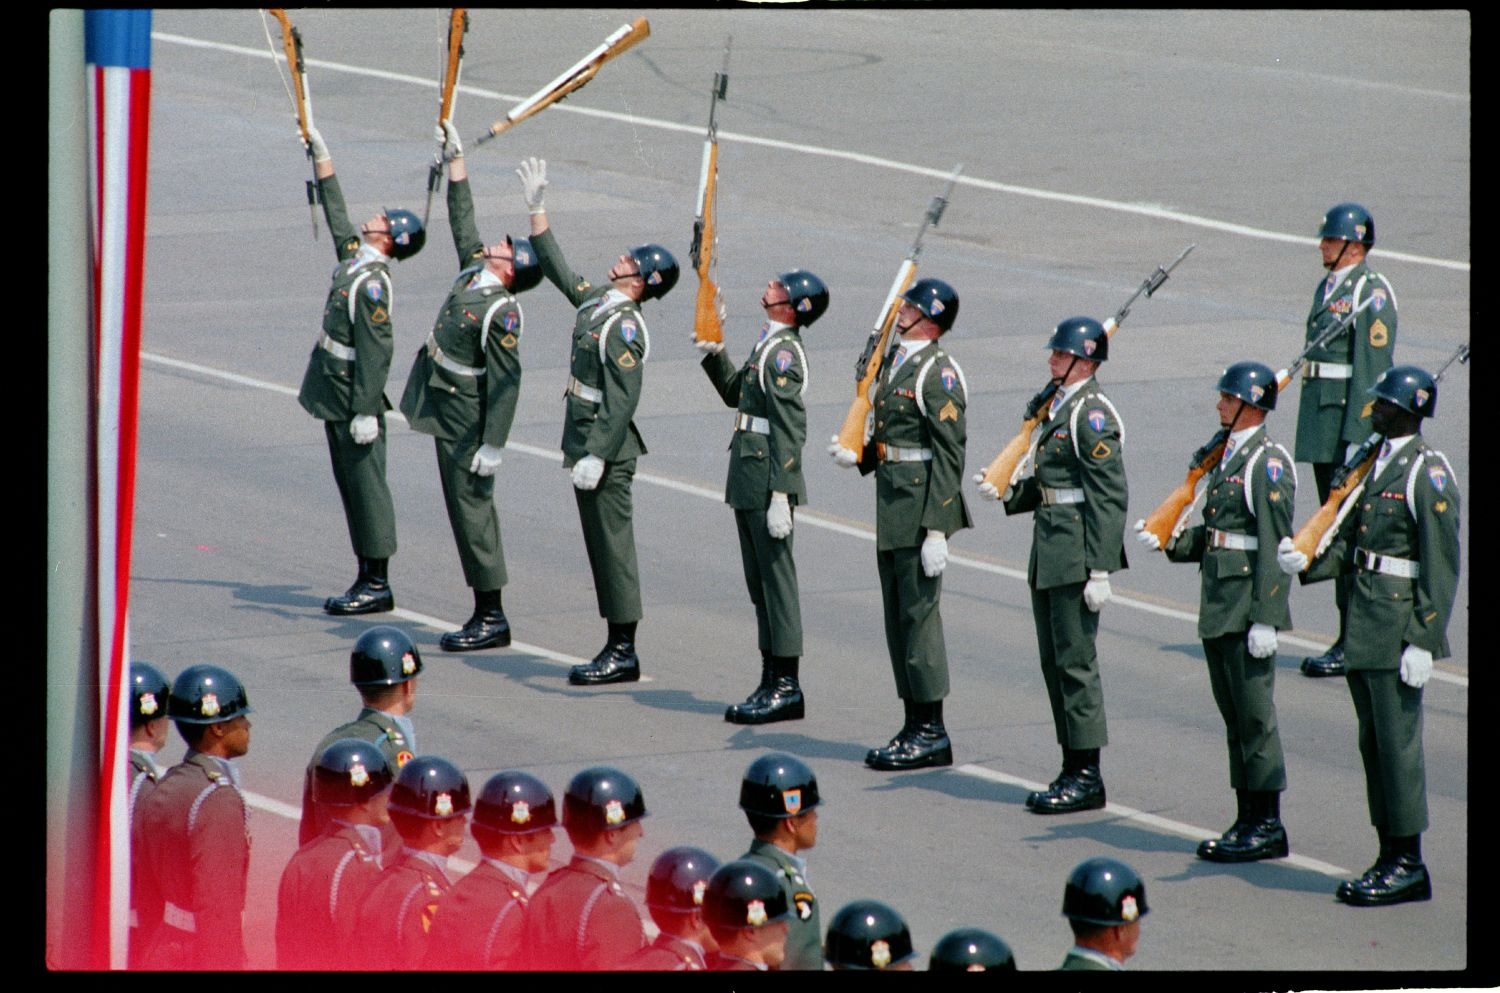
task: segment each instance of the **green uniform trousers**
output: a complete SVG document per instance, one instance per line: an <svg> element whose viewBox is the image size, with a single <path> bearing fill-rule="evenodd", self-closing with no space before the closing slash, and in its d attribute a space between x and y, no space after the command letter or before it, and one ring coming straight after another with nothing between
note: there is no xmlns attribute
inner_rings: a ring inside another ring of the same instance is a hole
<svg viewBox="0 0 1500 993"><path fill-rule="evenodd" d="M471 441L462 443L434 436L439 473L448 516L461 562L466 584L476 590L488 591L501 589L508 581L498 517L493 502L494 476L483 477L468 470L478 446Z"/></svg>
<svg viewBox="0 0 1500 993"><path fill-rule="evenodd" d="M643 615L640 594L637 559L633 529L632 483L637 459L607 462L598 486L591 492L573 488L596 592L599 613L608 623L625 624L639 621Z"/></svg>
<svg viewBox="0 0 1500 993"><path fill-rule="evenodd" d="M370 444L357 444L349 434L349 420L323 421L334 475L343 506L354 554L359 558L386 559L393 557L397 549L393 502L386 478L386 448L387 434L384 416L379 416L379 436Z"/></svg>
<svg viewBox="0 0 1500 993"><path fill-rule="evenodd" d="M944 635L940 612L941 577L927 577L921 567L919 546L876 552L882 595L886 639L898 696L903 700L918 703L937 703L948 695L950 687Z"/></svg>
<svg viewBox="0 0 1500 993"><path fill-rule="evenodd" d="M1231 787L1236 790L1278 792L1286 790L1285 766L1273 696L1276 656L1258 660L1249 654L1246 631L1238 631L1203 640L1211 691L1225 724Z"/></svg>
<svg viewBox="0 0 1500 993"><path fill-rule="evenodd" d="M772 538L767 531L765 510L736 510L735 515L746 585L756 613L760 652L782 657L800 657L803 653L803 637L796 570L793 554L794 532L783 539Z"/></svg>
<svg viewBox="0 0 1500 993"><path fill-rule="evenodd" d="M1058 743L1063 747L1076 750L1100 748L1108 743L1102 688L1095 647L1099 615L1087 609L1082 594L1085 583L1079 582L1039 590L1031 589L1031 600L1038 642L1041 668L1050 701Z"/></svg>
<svg viewBox="0 0 1500 993"><path fill-rule="evenodd" d="M1354 669L1345 674L1358 720L1358 742L1366 777L1367 799L1372 826L1389 837L1407 837L1423 833L1429 825L1422 734L1423 728L1422 689L1409 687L1399 679L1399 669Z"/></svg>

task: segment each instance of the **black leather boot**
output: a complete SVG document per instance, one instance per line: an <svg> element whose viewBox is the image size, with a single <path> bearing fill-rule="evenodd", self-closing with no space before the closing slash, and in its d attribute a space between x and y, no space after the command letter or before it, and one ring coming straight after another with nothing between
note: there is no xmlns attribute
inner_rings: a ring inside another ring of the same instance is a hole
<svg viewBox="0 0 1500 993"><path fill-rule="evenodd" d="M1197 857L1212 861L1217 861L1216 856L1219 846L1236 841L1249 822L1250 817L1249 806L1249 792L1245 790L1235 790L1237 812L1235 822L1217 839L1207 839L1200 843L1197 849Z"/></svg>
<svg viewBox="0 0 1500 993"><path fill-rule="evenodd" d="M912 701L903 699L904 719L902 726L889 742L881 748L875 748L868 751L865 760L865 765L875 768L874 762L880 754L892 751L902 745L911 733L915 722L914 714L916 705Z"/></svg>
<svg viewBox="0 0 1500 993"><path fill-rule="evenodd" d="M1377 859L1361 876L1354 880L1347 880L1339 884L1335 894L1337 899L1343 900L1353 886L1371 881L1384 869L1385 865L1391 858L1390 836L1384 831L1377 828L1379 843Z"/></svg>
<svg viewBox="0 0 1500 993"><path fill-rule="evenodd" d="M395 605L393 593L387 579L387 568L388 560L359 558L357 579L343 595L326 598L323 609L328 613L342 616L386 612L392 610Z"/></svg>
<svg viewBox="0 0 1500 993"><path fill-rule="evenodd" d="M1249 796L1249 809L1250 819L1236 838L1224 841L1211 857L1213 861L1239 863L1286 857L1289 853L1289 844L1286 832L1280 818L1278 791L1250 791Z"/></svg>
<svg viewBox="0 0 1500 993"><path fill-rule="evenodd" d="M574 685L603 685L613 683L638 681L640 677L639 661L634 643L634 635L637 622L618 624L610 622L606 645L590 662L572 667L569 674L569 682Z"/></svg>
<svg viewBox="0 0 1500 993"><path fill-rule="evenodd" d="M501 605L501 590L485 591L474 590L475 608L474 613L461 630L444 634L440 640L440 648L445 651L456 652L508 646L511 642L511 630Z"/></svg>
<svg viewBox="0 0 1500 993"><path fill-rule="evenodd" d="M937 766L947 766L952 764L951 742L944 727L942 715L942 700L928 703L908 703L908 724L886 747L872 750L866 756L866 766L883 770L905 770Z"/></svg>
<svg viewBox="0 0 1500 993"><path fill-rule="evenodd" d="M1301 664L1301 670L1304 675L1310 677L1324 677L1341 676L1346 674L1343 643L1342 639L1322 655L1317 657L1305 657Z"/></svg>
<svg viewBox="0 0 1500 993"><path fill-rule="evenodd" d="M1422 860L1420 849L1420 834L1402 837L1391 837L1385 861L1376 865L1360 879L1343 884L1336 895L1341 901L1354 906L1381 906L1409 902L1430 900L1432 895L1430 877Z"/></svg>
<svg viewBox="0 0 1500 993"><path fill-rule="evenodd" d="M762 684L744 703L733 705L726 710L725 719L732 723L752 725L799 719L804 717L804 699L798 680L799 659L795 657L768 656Z"/></svg>
<svg viewBox="0 0 1500 993"><path fill-rule="evenodd" d="M1030 795L1027 800L1027 808L1037 814L1060 814L1101 808L1106 805L1106 795L1099 764L1099 749L1065 749L1064 770L1059 779L1050 785L1047 791Z"/></svg>

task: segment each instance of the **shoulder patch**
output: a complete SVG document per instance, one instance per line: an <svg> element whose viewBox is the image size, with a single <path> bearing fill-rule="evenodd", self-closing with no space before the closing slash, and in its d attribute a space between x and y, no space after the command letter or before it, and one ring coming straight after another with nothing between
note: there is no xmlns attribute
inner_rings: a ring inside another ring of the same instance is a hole
<svg viewBox="0 0 1500 993"><path fill-rule="evenodd" d="M514 310L506 310L503 315L501 322L502 328L506 331L513 332L519 328L520 324L520 315L518 311Z"/></svg>
<svg viewBox="0 0 1500 993"><path fill-rule="evenodd" d="M371 313L370 318L372 322L378 324L386 322L389 318L389 313L382 307L377 306L375 310Z"/></svg>
<svg viewBox="0 0 1500 993"><path fill-rule="evenodd" d="M384 297L384 284L378 279L369 279L364 282L365 293L370 300L378 302Z"/></svg>
<svg viewBox="0 0 1500 993"><path fill-rule="evenodd" d="M1112 449L1106 442L1101 440L1096 445L1091 452L1091 456L1096 460L1101 460L1109 457L1112 453Z"/></svg>
<svg viewBox="0 0 1500 993"><path fill-rule="evenodd" d="M414 758L413 753L408 750L401 750L396 757L396 761L398 769L402 767Z"/></svg>
<svg viewBox="0 0 1500 993"><path fill-rule="evenodd" d="M1372 290L1370 307L1372 311L1377 313L1383 309L1388 301L1386 292L1383 287L1377 287Z"/></svg>
<svg viewBox="0 0 1500 993"><path fill-rule="evenodd" d="M620 367L628 369L636 367L638 363L632 353L625 349L617 358L617 362Z"/></svg>
<svg viewBox="0 0 1500 993"><path fill-rule="evenodd" d="M1089 424L1095 432L1102 431L1107 421L1107 416L1102 408L1091 408L1087 414L1087 419Z"/></svg>
<svg viewBox="0 0 1500 993"><path fill-rule="evenodd" d="M1427 474L1433 489L1440 493L1445 491L1448 480L1448 476L1446 466L1439 464L1433 464L1428 467Z"/></svg>
<svg viewBox="0 0 1500 993"><path fill-rule="evenodd" d="M1279 482L1285 473L1285 466L1281 459L1277 457L1267 457L1265 464L1265 469L1267 477L1273 484Z"/></svg>
<svg viewBox="0 0 1500 993"><path fill-rule="evenodd" d="M1369 343L1372 348L1384 348L1389 342L1389 330L1382 320L1377 319L1369 327ZM1383 294L1377 290L1374 296L1376 303L1372 305L1372 309L1379 309L1380 302L1384 300Z"/></svg>
<svg viewBox="0 0 1500 993"><path fill-rule="evenodd" d="M503 348L512 349L516 347L518 340L513 333L508 333L499 340Z"/></svg>
<svg viewBox="0 0 1500 993"><path fill-rule="evenodd" d="M939 410L938 417L939 421L958 421L958 409L951 399Z"/></svg>
<svg viewBox="0 0 1500 993"><path fill-rule="evenodd" d="M950 365L944 365L940 371L940 379L945 390L951 392L958 381L958 376L955 368Z"/></svg>
<svg viewBox="0 0 1500 993"><path fill-rule="evenodd" d="M619 331L622 338L628 343L634 342L639 332L639 327L636 321L629 317L623 317L619 323Z"/></svg>
<svg viewBox="0 0 1500 993"><path fill-rule="evenodd" d="M776 354L773 361L777 371L781 373L785 373L791 365L794 359L794 353L788 348L780 348Z"/></svg>

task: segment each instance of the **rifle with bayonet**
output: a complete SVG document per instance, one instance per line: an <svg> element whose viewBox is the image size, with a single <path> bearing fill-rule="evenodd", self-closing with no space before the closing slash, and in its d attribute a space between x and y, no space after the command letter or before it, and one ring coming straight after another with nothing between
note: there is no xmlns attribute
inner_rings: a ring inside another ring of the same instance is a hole
<svg viewBox="0 0 1500 993"><path fill-rule="evenodd" d="M1184 525L1196 501L1198 482L1220 462L1230 431L1222 427L1206 444L1196 451L1190 461L1186 477L1144 521L1141 530L1153 534L1163 550ZM1373 295L1337 322L1330 325L1305 347L1289 367L1276 373L1278 395L1287 389L1310 354L1329 345L1350 326L1363 310L1374 301Z"/></svg>
<svg viewBox="0 0 1500 993"><path fill-rule="evenodd" d="M453 8L450 15L445 52L445 61L441 75L440 102L437 122L440 134L444 120L451 120L464 51L463 40L469 26L466 8ZM427 224L434 194L441 186L443 175L442 143L439 139L439 150L429 170L426 204L423 215L423 225Z"/></svg>
<svg viewBox="0 0 1500 993"><path fill-rule="evenodd" d="M1009 486L1023 458L1030 449L1031 434L1046 420L1048 404L1061 386L1055 382L1050 382L1028 402L1020 429L983 472L979 483L991 485L999 495ZM1156 292L1177 266L1197 246L1191 243L1168 266L1158 266L1142 283L1113 316L1104 322L1103 327L1108 337L1112 336L1129 313L1131 307L1143 293L1149 298Z"/></svg>
<svg viewBox="0 0 1500 993"><path fill-rule="evenodd" d="M720 314L720 290L714 278L716 237L717 166L718 152L716 113L718 103L726 98L728 78L727 74L731 39L726 39L723 72L715 73L711 87L710 110L701 166L697 202L697 211L693 227L690 255L699 280L695 311L694 341L723 342L723 332Z"/></svg>
<svg viewBox="0 0 1500 993"><path fill-rule="evenodd" d="M874 328L856 365L856 395L834 440L834 449L843 448L858 454L862 453L865 445L865 429L871 410L870 392L878 376L889 348L892 328L901 303L901 297L911 285L917 271L917 262L927 228L936 227L946 207L963 165L959 163L949 177L943 193L933 198L924 216L911 249L899 267Z"/></svg>
<svg viewBox="0 0 1500 993"><path fill-rule="evenodd" d="M305 72L302 37L284 9L267 9L280 23L284 51L291 79L289 92L308 159L313 166L313 179L306 181L307 200L309 204L314 238L318 235L317 207L318 201L318 189L316 164L312 163L313 153L309 137L309 130L312 125L312 110Z"/></svg>
<svg viewBox="0 0 1500 993"><path fill-rule="evenodd" d="M1309 563L1326 549L1333 536L1342 517L1343 505L1351 493L1362 484L1373 467L1384 439L1379 432L1371 434L1331 475L1329 497L1296 534L1293 539L1294 548L1306 555ZM1433 378L1435 384L1455 362L1466 364L1470 356L1469 344L1465 343L1459 347Z"/></svg>

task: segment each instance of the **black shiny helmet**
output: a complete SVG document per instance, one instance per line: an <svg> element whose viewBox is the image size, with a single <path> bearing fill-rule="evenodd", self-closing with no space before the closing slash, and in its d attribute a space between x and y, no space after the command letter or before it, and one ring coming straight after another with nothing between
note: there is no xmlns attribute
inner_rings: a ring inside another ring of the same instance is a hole
<svg viewBox="0 0 1500 993"><path fill-rule="evenodd" d="M674 256L663 246L651 243L629 249L628 255L637 263L640 276L646 285L641 300L662 298L669 292L678 280L680 271Z"/></svg>
<svg viewBox="0 0 1500 993"><path fill-rule="evenodd" d="M1252 406L1265 411L1275 410L1278 393L1278 384L1275 372L1261 362L1243 361L1231 365L1224 370L1216 385L1218 391L1235 397Z"/></svg>
<svg viewBox="0 0 1500 993"><path fill-rule="evenodd" d="M790 818L816 807L820 802L816 778L811 769L799 759L786 753L772 752L753 761L747 769L742 780L739 806L747 812L773 818Z"/></svg>
<svg viewBox="0 0 1500 993"><path fill-rule="evenodd" d="M514 273L508 289L513 293L520 293L535 287L541 282L543 275L536 252L528 238L513 238L507 234L506 242L512 247Z"/></svg>
<svg viewBox="0 0 1500 993"><path fill-rule="evenodd" d="M312 797L317 803L332 807L351 807L363 804L392 785L394 777L391 767L378 747L367 741L347 737L331 743L318 755L313 768Z"/></svg>
<svg viewBox="0 0 1500 993"><path fill-rule="evenodd" d="M1373 218L1367 209L1360 204L1352 202L1343 202L1335 205L1327 211L1318 230L1319 238L1332 238L1361 243L1368 249L1375 244L1375 229Z"/></svg>
<svg viewBox="0 0 1500 993"><path fill-rule="evenodd" d="M913 958L915 953L907 924L899 913L884 903L872 900L861 900L847 904L833 918L829 925L824 946L824 959L837 969L872 970L888 968Z"/></svg>
<svg viewBox="0 0 1500 993"><path fill-rule="evenodd" d="M1368 391L1369 395L1385 400L1419 417L1428 418L1434 417L1437 394L1437 385L1435 379L1423 369L1413 365L1396 365L1382 372Z"/></svg>
<svg viewBox="0 0 1500 993"><path fill-rule="evenodd" d="M465 775L454 764L443 758L435 756L418 756L407 762L398 773L388 804L390 810L414 817L428 819L445 819L462 816L471 809L470 789Z"/></svg>
<svg viewBox="0 0 1500 993"><path fill-rule="evenodd" d="M519 770L504 770L493 775L486 781L474 806L472 829L485 829L504 834L526 834L554 827L558 822L555 800L547 786L537 777Z"/></svg>
<svg viewBox="0 0 1500 993"><path fill-rule="evenodd" d="M225 722L243 714L252 712L244 686L235 676L223 668L210 664L192 665L177 676L172 686L167 715L175 722L204 725Z"/></svg>
<svg viewBox="0 0 1500 993"><path fill-rule="evenodd" d="M966 927L950 931L937 941L931 952L928 971L1016 971L1017 967L1012 950L1005 941L990 932L978 928Z"/></svg>
<svg viewBox="0 0 1500 993"><path fill-rule="evenodd" d="M1093 318L1079 316L1064 319L1056 325L1047 343L1048 350L1065 352L1089 360L1102 363L1108 358L1109 337L1101 323Z"/></svg>
<svg viewBox="0 0 1500 993"><path fill-rule="evenodd" d="M781 274L777 277L789 295L788 302L796 315L796 324L800 327L809 327L827 310L830 298L827 287L819 277L807 270L795 269Z"/></svg>
<svg viewBox="0 0 1500 993"><path fill-rule="evenodd" d="M1061 913L1070 919L1100 926L1124 925L1136 921L1148 912L1144 883L1132 868L1119 860L1106 857L1095 857L1080 863L1067 878Z"/></svg>
<svg viewBox="0 0 1500 993"><path fill-rule="evenodd" d="M422 220L413 212L403 209L387 209L384 213L390 229L389 234L393 243L390 255L397 260L405 260L417 254L425 242L426 234Z"/></svg>
<svg viewBox="0 0 1500 993"><path fill-rule="evenodd" d="M562 824L570 832L581 830L588 835L598 835L605 831L622 827L647 815L643 794L635 780L623 771L608 766L597 766L582 770L573 777L566 790L563 803Z"/></svg>
<svg viewBox="0 0 1500 993"><path fill-rule="evenodd" d="M683 913L689 913L703 908L709 880L720 867L719 861L705 850L691 846L677 846L662 852L653 862L647 880L645 902L652 909Z"/></svg>
<svg viewBox="0 0 1500 993"><path fill-rule="evenodd" d="M168 715L171 691L169 683L163 673L151 664L143 661L134 661L130 667L131 705L129 726L133 729Z"/></svg>
<svg viewBox="0 0 1500 993"><path fill-rule="evenodd" d="M926 278L916 281L900 298L909 303L938 326L941 331L946 332L953 326L959 311L959 299L954 289L947 283L937 279Z"/></svg>
<svg viewBox="0 0 1500 993"><path fill-rule="evenodd" d="M724 929L757 928L790 917L792 912L777 874L759 862L743 859L720 866L710 877L704 897L704 920L713 926Z"/></svg>
<svg viewBox="0 0 1500 993"><path fill-rule="evenodd" d="M394 685L408 681L423 671L423 665L419 651L406 633L397 627L383 625L369 628L358 639L350 657L350 681L357 686Z"/></svg>

